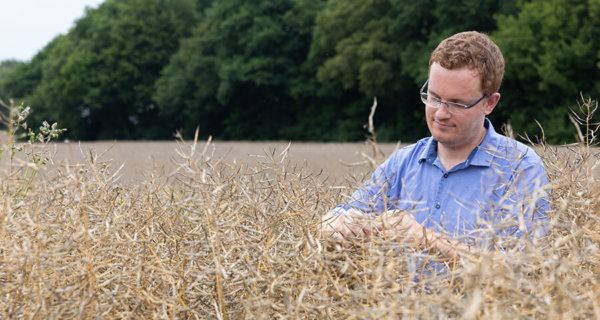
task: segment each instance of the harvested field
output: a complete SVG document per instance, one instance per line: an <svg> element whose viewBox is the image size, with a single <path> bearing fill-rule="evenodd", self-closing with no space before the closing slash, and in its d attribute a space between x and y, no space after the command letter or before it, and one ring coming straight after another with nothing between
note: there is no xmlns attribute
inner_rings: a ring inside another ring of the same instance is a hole
<svg viewBox="0 0 600 320"><path fill-rule="evenodd" d="M266 161L273 156L277 156L285 150L287 154L286 162L291 166L304 166L312 172L340 181L346 176L363 175L371 171L372 167L368 160L369 157L379 162L392 153L400 145L388 143L378 145L380 152L374 158L373 147L365 143L341 143L271 142L244 142L219 141L211 143L206 153L213 160L221 160L227 163L253 166ZM126 184L131 183L138 183L148 178L151 172L165 177L170 175L176 168L178 142L150 142L116 141L110 142L55 143L48 146L48 150L53 165L48 167L44 172L44 176L52 176L54 171L65 166L77 166L88 162L91 154L98 156L98 161L110 162L112 167L124 166L120 173L119 181ZM205 142L199 142L197 147L202 151L205 146Z"/></svg>

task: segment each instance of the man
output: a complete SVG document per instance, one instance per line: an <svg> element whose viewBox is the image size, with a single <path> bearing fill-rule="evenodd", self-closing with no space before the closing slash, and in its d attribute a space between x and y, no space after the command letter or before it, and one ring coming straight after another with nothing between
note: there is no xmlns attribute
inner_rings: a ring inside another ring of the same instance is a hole
<svg viewBox="0 0 600 320"><path fill-rule="evenodd" d="M502 247L495 242L500 235L531 238L543 233L536 222L543 219L547 204L543 187L547 182L546 174L541 160L531 148L497 133L486 116L494 110L500 98L499 89L504 72L504 59L498 47L484 34L477 32L462 32L443 40L432 53L429 64L429 78L421 89L420 95L425 107L426 120L431 136L396 152L374 171L371 179L355 192L348 203L338 206L323 217L318 231L320 236L346 243L356 238L366 239L374 233L382 233L403 241L412 243L422 249L438 252L445 258L458 259L462 253Z"/></svg>

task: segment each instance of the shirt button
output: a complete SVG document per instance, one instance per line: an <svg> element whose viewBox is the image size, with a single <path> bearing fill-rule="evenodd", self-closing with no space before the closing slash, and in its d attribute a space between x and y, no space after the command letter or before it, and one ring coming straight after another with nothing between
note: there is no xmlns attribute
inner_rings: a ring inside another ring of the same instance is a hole
<svg viewBox="0 0 600 320"><path fill-rule="evenodd" d="M448 178L448 173L446 173L442 176L445 178Z"/></svg>
<svg viewBox="0 0 600 320"><path fill-rule="evenodd" d="M436 209L440 209L440 207L441 207L439 203L438 202L435 206Z"/></svg>

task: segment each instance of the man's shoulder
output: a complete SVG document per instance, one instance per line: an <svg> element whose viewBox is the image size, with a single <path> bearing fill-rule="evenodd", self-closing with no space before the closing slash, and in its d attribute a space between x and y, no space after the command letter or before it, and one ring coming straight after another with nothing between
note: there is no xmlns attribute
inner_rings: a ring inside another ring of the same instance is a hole
<svg viewBox="0 0 600 320"><path fill-rule="evenodd" d="M432 137L423 138L416 142L403 147L395 151L390 158L394 157L397 158L415 158L415 157L419 158L425 154L430 146L432 142Z"/></svg>
<svg viewBox="0 0 600 320"><path fill-rule="evenodd" d="M409 167L415 165L421 161L419 160L426 158L431 144L431 137L427 137L429 138L424 138L414 143L405 146L397 150L390 156L387 159L382 165L383 167L396 169L405 167Z"/></svg>
<svg viewBox="0 0 600 320"><path fill-rule="evenodd" d="M514 139L505 136L500 134L496 134L495 140L495 144L494 149L496 149L498 155L503 155L510 161L516 161L522 165L537 165L543 163L540 157L532 147Z"/></svg>

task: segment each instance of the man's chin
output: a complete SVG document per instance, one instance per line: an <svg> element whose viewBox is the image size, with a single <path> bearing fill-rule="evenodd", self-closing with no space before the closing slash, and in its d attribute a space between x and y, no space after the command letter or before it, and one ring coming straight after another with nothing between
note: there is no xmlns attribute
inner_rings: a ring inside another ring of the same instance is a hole
<svg viewBox="0 0 600 320"><path fill-rule="evenodd" d="M439 143L449 146L456 144L456 139L454 135L449 134L445 134L437 132L432 132L432 137Z"/></svg>
<svg viewBox="0 0 600 320"><path fill-rule="evenodd" d="M449 132L445 130L441 131L443 130L433 129L435 130L430 130L430 132L432 136L436 141L441 142L448 142L452 140L453 139L453 135Z"/></svg>

